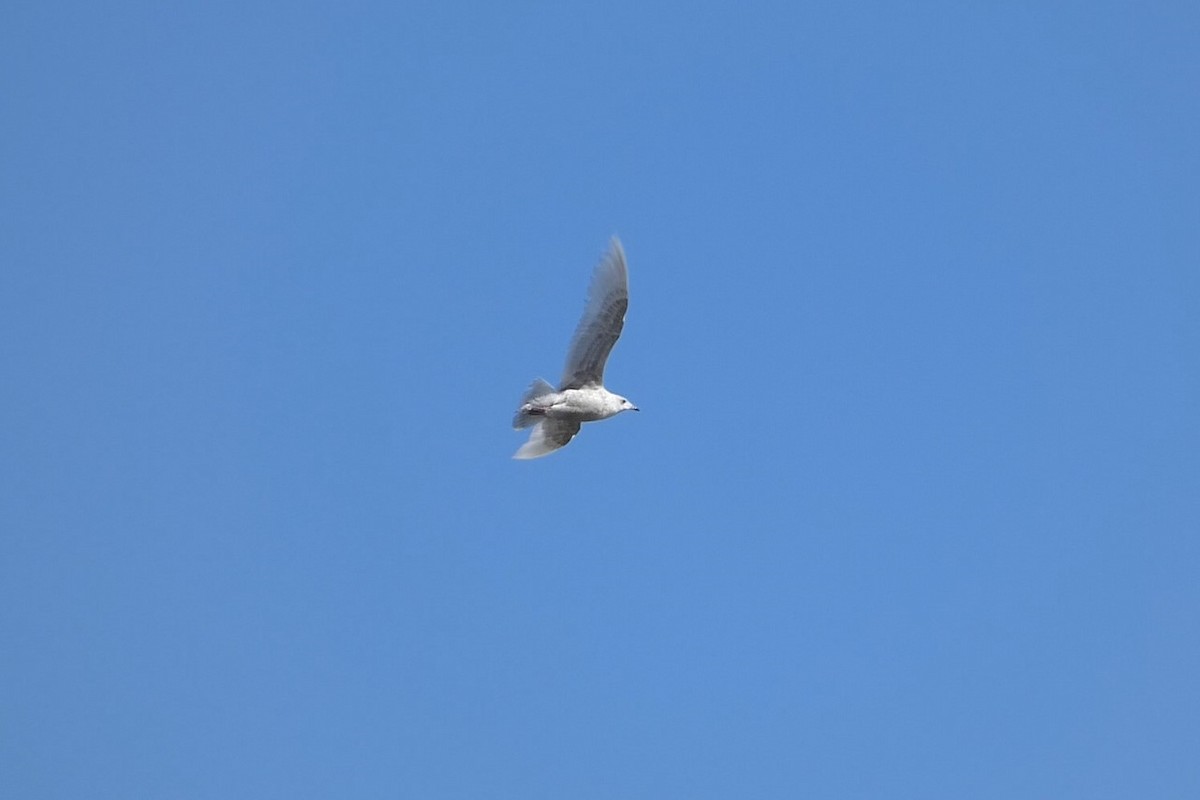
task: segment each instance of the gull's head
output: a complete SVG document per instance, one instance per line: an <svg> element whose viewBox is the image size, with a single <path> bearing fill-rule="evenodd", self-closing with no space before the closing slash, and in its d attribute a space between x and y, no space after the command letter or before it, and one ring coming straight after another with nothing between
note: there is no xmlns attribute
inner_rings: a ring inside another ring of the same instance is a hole
<svg viewBox="0 0 1200 800"><path fill-rule="evenodd" d="M639 411L638 407L625 398L620 397L618 411Z"/></svg>

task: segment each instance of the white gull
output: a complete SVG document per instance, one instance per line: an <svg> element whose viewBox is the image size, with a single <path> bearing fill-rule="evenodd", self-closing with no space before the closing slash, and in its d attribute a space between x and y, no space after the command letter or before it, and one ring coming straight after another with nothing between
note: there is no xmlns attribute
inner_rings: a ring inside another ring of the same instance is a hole
<svg viewBox="0 0 1200 800"><path fill-rule="evenodd" d="M594 271L584 312L573 338L561 382L557 390L541 378L534 381L524 395L512 422L515 429L534 427L528 440L513 456L517 459L531 459L546 455L565 446L579 431L582 423L603 420L628 410L639 410L629 400L607 390L603 385L603 373L607 358L621 333L628 304L628 280L624 252L618 239L614 236L606 254Z"/></svg>

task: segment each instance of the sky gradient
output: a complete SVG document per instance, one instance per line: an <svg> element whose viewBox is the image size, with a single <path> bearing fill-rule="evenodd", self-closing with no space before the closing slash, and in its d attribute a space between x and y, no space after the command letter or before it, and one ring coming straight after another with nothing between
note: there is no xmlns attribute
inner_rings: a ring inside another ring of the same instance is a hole
<svg viewBox="0 0 1200 800"><path fill-rule="evenodd" d="M1200 83L1200 9L1193 3L854 3L676 4L217 3L187 5L11 3L0 19L0 797L25 798L1101 798L1200 798ZM615 233L627 252L632 303L605 381L642 410L583 430L565 450L532 463L509 459L525 437L508 426L522 389L535 377L558 378L592 268Z"/></svg>

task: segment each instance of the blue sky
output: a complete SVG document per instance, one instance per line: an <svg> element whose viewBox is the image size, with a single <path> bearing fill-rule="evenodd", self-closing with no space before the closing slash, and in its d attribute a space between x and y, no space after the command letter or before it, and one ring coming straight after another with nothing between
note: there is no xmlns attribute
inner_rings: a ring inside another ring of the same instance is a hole
<svg viewBox="0 0 1200 800"><path fill-rule="evenodd" d="M1200 192L1200 14L1193 3L651 4L357 3L9 4L0 21L0 639L0 796L19 798L535 798L922 797L1189 798L1200 796ZM614 232L628 251L632 301L606 380L643 410L584 430L568 448L539 462L515 462L511 412L532 377L557 378L593 266Z"/></svg>

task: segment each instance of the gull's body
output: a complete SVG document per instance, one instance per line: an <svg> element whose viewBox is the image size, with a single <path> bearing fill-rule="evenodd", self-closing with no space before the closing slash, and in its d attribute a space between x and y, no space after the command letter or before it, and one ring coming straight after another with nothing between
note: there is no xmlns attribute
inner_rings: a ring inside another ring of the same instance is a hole
<svg viewBox="0 0 1200 800"><path fill-rule="evenodd" d="M536 380L526 392L512 422L516 429L534 427L529 439L513 457L526 460L546 455L566 445L579 430L582 423L603 420L627 410L638 410L627 399L609 391L603 385L603 372L608 356L621 333L628 304L628 284L626 263L620 242L614 237L606 255L594 272L585 310L573 338L562 380L557 390L541 378Z"/></svg>

